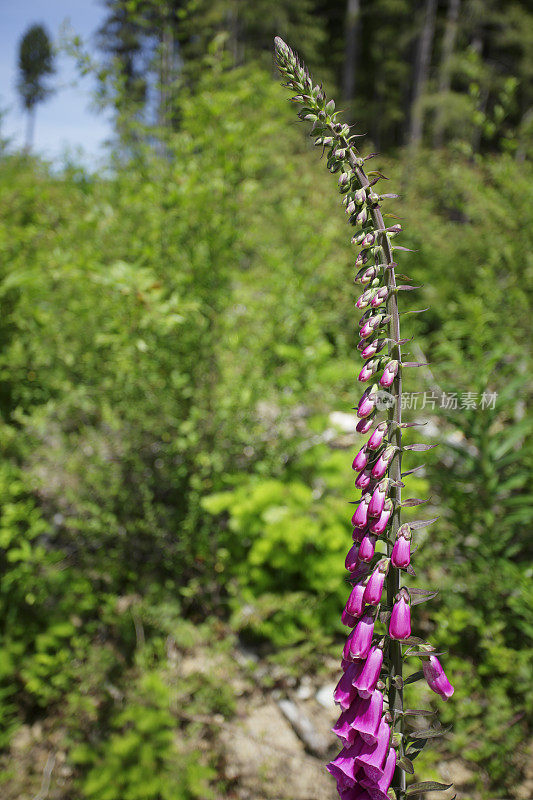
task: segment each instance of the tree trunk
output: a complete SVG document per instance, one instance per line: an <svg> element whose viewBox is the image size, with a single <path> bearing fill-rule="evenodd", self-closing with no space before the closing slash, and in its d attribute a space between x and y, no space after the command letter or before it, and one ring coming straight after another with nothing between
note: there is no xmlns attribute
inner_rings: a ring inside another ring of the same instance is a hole
<svg viewBox="0 0 533 800"><path fill-rule="evenodd" d="M351 103L355 95L355 80L357 61L358 57L360 5L360 0L347 0L345 27L345 56L343 72L342 89L343 98L346 103Z"/></svg>
<svg viewBox="0 0 533 800"><path fill-rule="evenodd" d="M26 138L24 150L26 153L30 153L32 149L34 136L36 108L33 106L28 109L27 115L26 126Z"/></svg>
<svg viewBox="0 0 533 800"><path fill-rule="evenodd" d="M427 82L429 72L434 34L437 0L425 0L424 19L422 30L418 42L411 107L411 114L408 138L408 144L415 149L422 139L423 121L423 111L421 102Z"/></svg>
<svg viewBox="0 0 533 800"><path fill-rule="evenodd" d="M460 4L460 0L449 0L446 23L442 46L442 53L438 84L438 101L449 92L451 84L451 60L456 42ZM442 147L443 141L444 120L442 110L439 105L436 115L434 133L434 147Z"/></svg>

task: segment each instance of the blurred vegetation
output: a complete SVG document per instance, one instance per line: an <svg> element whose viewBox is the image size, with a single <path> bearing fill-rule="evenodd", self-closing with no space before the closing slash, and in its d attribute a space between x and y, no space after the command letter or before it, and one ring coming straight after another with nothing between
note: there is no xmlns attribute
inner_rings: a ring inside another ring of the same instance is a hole
<svg viewBox="0 0 533 800"><path fill-rule="evenodd" d="M2 465L0 471L1 618L0 693L1 744L5 751L21 723L58 718L77 797L97 800L207 799L225 793L215 749L196 747L200 715L231 717L236 706L230 688L196 676L175 678L169 651L185 654L197 647L226 655L236 637L296 676L319 671L326 653L338 654L342 633L338 615L345 600L344 556L350 542L351 454L356 438L337 429L331 411L349 413L357 396L352 248L331 178L295 124L283 91L266 65L244 53L232 62L218 40L215 14L211 44L189 55L170 124L147 129L131 103L129 83L113 82L112 101L119 110L117 151L100 175L70 164L60 171L34 158L4 151L0 160L0 345ZM446 150L383 154L376 161L397 186L408 171L405 199L390 206L406 226L401 267L422 289L400 296L403 311L431 306L426 314L404 317L404 332L432 366L407 377L406 389L436 397L435 407L407 413L431 422L415 433L441 443L408 485L413 495L431 497L429 515L441 518L419 534L416 562L420 585L441 587L437 601L417 607L416 624L449 654L446 663L457 693L441 714L456 731L445 747L478 765L487 792L513 793L520 782L531 728L532 591L531 530L530 301L533 267L533 174L514 115L506 130L506 147L487 135L474 153L467 124L448 138ZM440 408L441 392L498 393L494 409ZM318 63L328 28L318 21L311 42ZM393 36L392 21L379 22L388 4L380 1L375 25L381 37ZM513 5L514 20L532 20L522 6ZM389 130L400 124L391 95ZM154 19L138 4L145 27ZM249 32L248 49L262 50ZM135 32L139 16L125 19Z"/></svg>

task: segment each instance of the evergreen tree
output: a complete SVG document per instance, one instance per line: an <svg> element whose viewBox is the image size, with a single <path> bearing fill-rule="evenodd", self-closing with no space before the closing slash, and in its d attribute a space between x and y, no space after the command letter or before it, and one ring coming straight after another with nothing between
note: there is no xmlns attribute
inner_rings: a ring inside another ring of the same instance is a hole
<svg viewBox="0 0 533 800"><path fill-rule="evenodd" d="M26 150L30 150L33 142L36 106L41 102L52 92L45 79L54 72L53 53L50 39L43 25L35 24L28 29L20 41L18 59L19 74L17 83L17 87L27 114Z"/></svg>

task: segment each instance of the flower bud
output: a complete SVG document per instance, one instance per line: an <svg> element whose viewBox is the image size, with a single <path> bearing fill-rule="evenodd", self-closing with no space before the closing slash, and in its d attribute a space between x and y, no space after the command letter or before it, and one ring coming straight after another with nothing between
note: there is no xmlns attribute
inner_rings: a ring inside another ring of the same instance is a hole
<svg viewBox="0 0 533 800"><path fill-rule="evenodd" d="M451 697L454 692L454 688L449 681L437 657L432 655L428 659L424 658L422 664L424 675L430 689L440 695L445 701Z"/></svg>
<svg viewBox="0 0 533 800"><path fill-rule="evenodd" d="M369 283L377 277L378 271L376 266L372 266L370 267L364 267L356 274L355 282L365 285Z"/></svg>
<svg viewBox="0 0 533 800"><path fill-rule="evenodd" d="M410 564L411 556L410 550L411 544L411 531L408 524L404 524L397 530L396 538L391 555L391 561L394 567L399 568L405 568Z"/></svg>
<svg viewBox="0 0 533 800"><path fill-rule="evenodd" d="M354 459L352 463L352 470L361 470L365 468L368 462L368 451L366 443L357 454Z"/></svg>
<svg viewBox="0 0 533 800"><path fill-rule="evenodd" d="M382 511L378 519L372 522L369 527L369 532L379 535L384 532L387 526L393 510L393 504L391 499L387 498Z"/></svg>
<svg viewBox="0 0 533 800"><path fill-rule="evenodd" d="M374 308L378 307L382 303L387 299L388 295L388 287L381 287L373 296L371 299L371 306Z"/></svg>
<svg viewBox="0 0 533 800"><path fill-rule="evenodd" d="M384 387L390 387L394 381L399 369L399 364L397 360L391 360L387 365L381 377L380 381L380 385Z"/></svg>
<svg viewBox="0 0 533 800"><path fill-rule="evenodd" d="M378 563L376 568L371 574L366 584L363 596L364 602L370 605L378 605L381 601L385 578L387 574L389 566L389 560L385 558Z"/></svg>
<svg viewBox="0 0 533 800"><path fill-rule="evenodd" d="M366 363L361 370L358 376L358 380L361 382L365 382L375 374L379 368L380 363L379 359L372 359Z"/></svg>
<svg viewBox="0 0 533 800"><path fill-rule="evenodd" d="M395 599L389 624L389 633L392 639L402 640L409 638L411 634L411 627L410 604L409 595L405 589L401 589Z"/></svg>
<svg viewBox="0 0 533 800"><path fill-rule="evenodd" d="M363 490L368 487L372 480L371 473L369 469L363 469L358 475L355 481L355 486Z"/></svg>
<svg viewBox="0 0 533 800"><path fill-rule="evenodd" d="M345 567L348 571L352 573L359 568L361 562L359 558L358 559L359 544L354 544L350 549L347 554L345 560Z"/></svg>
<svg viewBox="0 0 533 800"><path fill-rule="evenodd" d="M386 494L388 489L388 480L384 479L377 485L372 494L367 511L367 515L371 517L380 517L383 510L386 498Z"/></svg>
<svg viewBox="0 0 533 800"><path fill-rule="evenodd" d="M357 625L349 635L344 647L343 656L346 660L353 659L365 659L370 649L374 627L374 621L373 616L369 614L365 614L359 621Z"/></svg>
<svg viewBox="0 0 533 800"><path fill-rule="evenodd" d="M358 205L362 205L365 201L366 196L366 192L364 188L360 188L354 192L354 200Z"/></svg>
<svg viewBox="0 0 533 800"><path fill-rule="evenodd" d="M360 334L359 334L362 339L366 339L380 327L384 323L387 318L384 314L378 314L373 316L366 320L360 330Z"/></svg>
<svg viewBox="0 0 533 800"><path fill-rule="evenodd" d="M370 696L376 687L379 678L384 656L383 650L384 640L381 643L371 648L363 667L352 679L353 685L357 690L361 697L366 698Z"/></svg>
<svg viewBox="0 0 533 800"><path fill-rule="evenodd" d="M356 431L361 434L365 434L369 431L373 424L375 415L375 411L373 414L366 418L360 419L356 427Z"/></svg>
<svg viewBox="0 0 533 800"><path fill-rule="evenodd" d="M363 225L367 222L368 218L368 212L366 206L363 206L357 215L355 221L358 225Z"/></svg>
<svg viewBox="0 0 533 800"><path fill-rule="evenodd" d="M368 232L364 237L360 243L362 249L366 249L372 246L376 240L376 234L373 232Z"/></svg>
<svg viewBox="0 0 533 800"><path fill-rule="evenodd" d="M370 493L365 493L362 497L359 503L355 512L352 517L352 525L355 527L362 527L366 526L368 519L368 507L371 497Z"/></svg>
<svg viewBox="0 0 533 800"><path fill-rule="evenodd" d="M367 443L367 447L371 450L377 450L381 445L385 437L388 427L388 422L380 422L370 437Z"/></svg>
<svg viewBox="0 0 533 800"><path fill-rule="evenodd" d="M357 346L361 353L361 356L366 359L374 355L378 352L385 346L386 342L385 338L376 338L370 342L363 339L359 342Z"/></svg>
<svg viewBox="0 0 533 800"><path fill-rule="evenodd" d="M356 207L355 203L352 198L352 200L346 205L346 214L351 215L355 212Z"/></svg>
<svg viewBox="0 0 533 800"><path fill-rule="evenodd" d="M360 544L358 552L358 557L360 561L367 562L371 561L374 555L375 549L376 540L376 536L372 534L365 534Z"/></svg>
<svg viewBox="0 0 533 800"><path fill-rule="evenodd" d="M340 186L344 186L348 184L350 179L349 173L343 172L340 176L338 180L338 182Z"/></svg>
<svg viewBox="0 0 533 800"><path fill-rule="evenodd" d="M381 452L376 462L372 468L371 473L372 477L376 479L381 479L385 474L398 448L392 445L389 445Z"/></svg>
<svg viewBox="0 0 533 800"><path fill-rule="evenodd" d="M359 402L356 413L359 418L367 417L373 412L375 405L377 387L375 384L364 392Z"/></svg>
<svg viewBox="0 0 533 800"><path fill-rule="evenodd" d="M353 586L345 606L346 613L357 618L361 617L364 608L363 597L365 589L365 584L363 581L359 581L353 585Z"/></svg>

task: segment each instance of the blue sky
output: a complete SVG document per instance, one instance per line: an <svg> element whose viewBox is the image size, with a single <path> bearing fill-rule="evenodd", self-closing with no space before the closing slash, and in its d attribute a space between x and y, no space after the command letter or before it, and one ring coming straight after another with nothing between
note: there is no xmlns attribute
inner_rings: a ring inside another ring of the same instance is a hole
<svg viewBox="0 0 533 800"><path fill-rule="evenodd" d="M13 146L23 146L26 120L16 90L16 66L19 40L29 25L36 23L44 24L53 40L57 41L61 24L68 20L74 31L90 44L92 35L102 22L105 12L98 0L0 0L0 108L3 112L0 131L1 135L10 139ZM36 119L34 150L48 158L57 159L68 150L84 149L84 162L93 163L102 153L102 144L112 135L112 128L106 116L91 109L91 90L95 87L91 77L78 78L73 60L64 55L56 56L56 72L52 79L57 90L54 95L38 107Z"/></svg>

